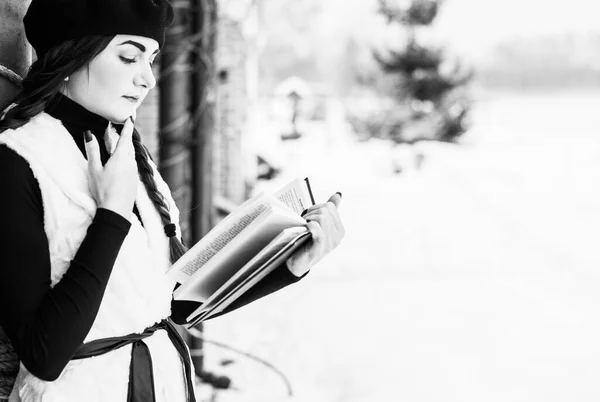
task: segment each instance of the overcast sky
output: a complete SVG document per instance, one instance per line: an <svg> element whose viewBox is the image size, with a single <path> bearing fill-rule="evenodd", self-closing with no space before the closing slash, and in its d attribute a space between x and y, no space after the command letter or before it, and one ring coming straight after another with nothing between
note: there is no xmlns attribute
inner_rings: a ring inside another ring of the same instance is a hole
<svg viewBox="0 0 600 402"><path fill-rule="evenodd" d="M502 40L518 37L526 37L573 32L600 32L600 1L596 0L446 0L437 22L437 28L455 42L457 47L466 51L477 52Z"/></svg>
<svg viewBox="0 0 600 402"><path fill-rule="evenodd" d="M486 51L499 42L514 38L527 37L574 32L600 32L600 0L445 0L440 13L434 23L437 35L453 47L460 53L474 59L484 58ZM350 29L361 34L377 31L376 25L366 15L373 14L378 0L324 0L332 20L337 20L337 24L344 24L343 19L350 25ZM345 13L344 18L340 18L339 12ZM367 31L366 26L373 27Z"/></svg>

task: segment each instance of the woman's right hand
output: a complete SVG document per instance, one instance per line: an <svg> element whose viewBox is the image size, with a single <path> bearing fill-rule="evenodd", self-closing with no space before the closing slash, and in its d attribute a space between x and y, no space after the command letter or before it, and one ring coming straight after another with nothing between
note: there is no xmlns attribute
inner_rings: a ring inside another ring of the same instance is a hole
<svg viewBox="0 0 600 402"><path fill-rule="evenodd" d="M101 161L98 140L89 132L85 132L85 146L88 163L88 174L90 189L98 207L111 210L129 220L132 212L137 191L138 173L132 138L134 124L130 117L125 123L114 152L103 167Z"/></svg>

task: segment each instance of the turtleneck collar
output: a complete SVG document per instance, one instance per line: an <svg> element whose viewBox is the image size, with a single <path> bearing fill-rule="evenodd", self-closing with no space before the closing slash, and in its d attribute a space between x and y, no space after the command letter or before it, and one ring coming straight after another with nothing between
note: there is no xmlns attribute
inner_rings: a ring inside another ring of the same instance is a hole
<svg viewBox="0 0 600 402"><path fill-rule="evenodd" d="M104 139L105 131L109 123L107 119L90 111L61 93L60 92L52 103L46 107L45 112L59 120L71 135L80 151L85 155L84 132L88 130L95 136L99 144L104 144ZM100 146L100 155L102 164L106 163L110 156L105 146ZM122 126L114 125L118 133Z"/></svg>
<svg viewBox="0 0 600 402"><path fill-rule="evenodd" d="M108 125L108 120L101 116L90 111L66 96L60 93L59 92L55 100L51 105L47 107L46 112L52 116L62 121L64 125L82 132L89 130L93 132L98 132L103 134Z"/></svg>

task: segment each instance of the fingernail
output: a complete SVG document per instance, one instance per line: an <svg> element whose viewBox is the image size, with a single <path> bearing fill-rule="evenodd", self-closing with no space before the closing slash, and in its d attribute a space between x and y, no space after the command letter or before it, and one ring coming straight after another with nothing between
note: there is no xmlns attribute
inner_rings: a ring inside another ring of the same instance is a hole
<svg viewBox="0 0 600 402"><path fill-rule="evenodd" d="M339 194L340 198L342 197L342 193L338 191L338 192L335 193L338 194Z"/></svg>
<svg viewBox="0 0 600 402"><path fill-rule="evenodd" d="M92 139L92 133L88 130L89 131L85 131L84 135L85 139L86 142L90 142Z"/></svg>

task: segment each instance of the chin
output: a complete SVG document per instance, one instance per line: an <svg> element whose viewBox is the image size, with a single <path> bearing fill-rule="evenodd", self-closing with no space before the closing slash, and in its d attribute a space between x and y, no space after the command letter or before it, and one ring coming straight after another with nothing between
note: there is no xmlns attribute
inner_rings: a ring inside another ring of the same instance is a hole
<svg viewBox="0 0 600 402"><path fill-rule="evenodd" d="M121 125L124 125L126 121L129 117L128 115L127 117L118 119L114 121L113 122L113 123Z"/></svg>
<svg viewBox="0 0 600 402"><path fill-rule="evenodd" d="M131 116L131 114L125 115L123 113L119 113L108 118L109 121L114 124L118 124L121 125L125 123L127 119Z"/></svg>
<svg viewBox="0 0 600 402"><path fill-rule="evenodd" d="M119 105L117 105L113 105L108 109L106 110L106 114L105 118L111 122L111 123L121 125L125 123L127 119L131 117L132 115L135 116L137 107L134 105L127 105L127 107L114 107Z"/></svg>

